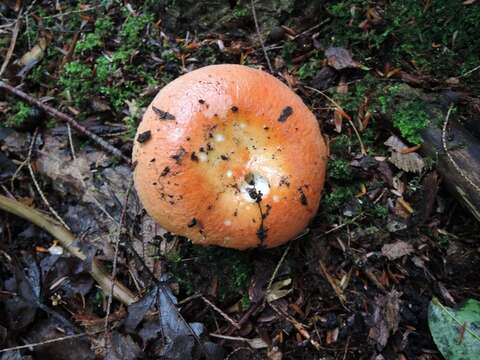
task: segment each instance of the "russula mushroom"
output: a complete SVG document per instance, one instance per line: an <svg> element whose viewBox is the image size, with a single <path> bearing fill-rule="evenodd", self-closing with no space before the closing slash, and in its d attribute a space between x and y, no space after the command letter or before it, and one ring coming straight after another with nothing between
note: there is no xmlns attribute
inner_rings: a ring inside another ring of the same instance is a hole
<svg viewBox="0 0 480 360"><path fill-rule="evenodd" d="M281 245L302 232L317 211L323 186L327 159L327 150L316 119L299 97L278 79L262 71L239 65L212 65L193 71L174 80L161 90L147 109L138 128L133 151L135 188L147 212L166 230L187 237L197 244L243 249L261 246L270 247Z"/></svg>

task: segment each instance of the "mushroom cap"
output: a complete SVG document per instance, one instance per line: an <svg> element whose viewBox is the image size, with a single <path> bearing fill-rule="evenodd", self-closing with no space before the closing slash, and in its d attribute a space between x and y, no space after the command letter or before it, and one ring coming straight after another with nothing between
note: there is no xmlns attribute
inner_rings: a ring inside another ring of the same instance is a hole
<svg viewBox="0 0 480 360"><path fill-rule="evenodd" d="M265 72L241 65L212 65L195 70L176 79L163 88L148 107L138 128L133 150L134 182L138 195L146 210L160 225L170 232L187 237L195 244L220 246L241 249L256 247L273 247L283 244L303 231L317 211L324 182L327 159L327 150L316 119L299 97L282 82Z"/></svg>

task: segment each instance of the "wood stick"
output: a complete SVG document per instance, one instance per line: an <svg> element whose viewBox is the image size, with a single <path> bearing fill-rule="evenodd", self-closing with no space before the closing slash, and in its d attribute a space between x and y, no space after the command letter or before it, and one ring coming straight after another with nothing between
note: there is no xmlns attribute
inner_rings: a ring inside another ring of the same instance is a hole
<svg viewBox="0 0 480 360"><path fill-rule="evenodd" d="M86 260L86 255L75 245L76 239L73 234L58 223L53 219L43 214L37 210L29 207L15 200L10 199L0 194L0 209L23 218L29 221L48 232L59 241L61 245L73 255L82 260ZM100 286L105 293L108 295L112 288L112 281L109 276L101 267L97 260L93 259L92 266L90 273ZM129 305L137 301L137 297L127 288L119 282L115 282L113 289L113 296L124 304Z"/></svg>
<svg viewBox="0 0 480 360"><path fill-rule="evenodd" d="M15 96L25 101L31 105L35 106L44 111L51 116L66 123L95 142L106 151L120 158L130 165L132 161L119 150L80 124L73 118L42 102L28 94L0 80L0 89L3 89Z"/></svg>
<svg viewBox="0 0 480 360"><path fill-rule="evenodd" d="M480 219L480 140L451 115L447 103L453 101L441 94L428 94L404 84L395 98L396 108L400 108L402 104L414 101L418 103L430 117L429 125L420 132L423 143L419 151L422 155L427 156L434 160L437 171L443 176L443 180L447 188L479 222ZM386 109L385 119L391 123L395 111L394 107Z"/></svg>

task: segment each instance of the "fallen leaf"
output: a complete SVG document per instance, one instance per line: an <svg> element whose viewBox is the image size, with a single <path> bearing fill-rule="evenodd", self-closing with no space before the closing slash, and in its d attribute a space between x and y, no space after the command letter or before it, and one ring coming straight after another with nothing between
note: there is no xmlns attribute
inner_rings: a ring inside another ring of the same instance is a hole
<svg viewBox="0 0 480 360"><path fill-rule="evenodd" d="M348 68L360 68L366 70L367 68L353 59L350 51L344 48L340 47L330 47L325 50L325 55L327 59L328 64L337 70L340 70Z"/></svg>
<svg viewBox="0 0 480 360"><path fill-rule="evenodd" d="M317 73L311 81L310 84L313 87L319 90L325 90L331 87L335 84L337 77L337 72L332 67L328 66L323 66Z"/></svg>
<svg viewBox="0 0 480 360"><path fill-rule="evenodd" d="M390 336L394 334L398 329L400 318L399 312L400 306L400 298L403 293L393 290L383 297L383 295L375 297L374 310L372 316L372 325L370 329L368 337L375 342L380 349L383 349L386 345Z"/></svg>
<svg viewBox="0 0 480 360"><path fill-rule="evenodd" d="M394 260L403 256L411 254L414 250L414 249L411 244L405 242L401 240L398 241L390 244L386 244L383 246L381 251L383 256L387 257L390 260Z"/></svg>
<svg viewBox="0 0 480 360"><path fill-rule="evenodd" d="M90 341L88 337L79 337L77 338L56 342L33 348L34 358L43 359L62 360L60 359L83 360L94 360L95 356L90 347ZM35 325L30 328L28 333L24 336L27 343L35 343L53 339L73 334L73 328L69 329L65 329L65 323L60 323L53 317L50 317L36 322ZM68 330L66 331L60 331L59 329Z"/></svg>
<svg viewBox="0 0 480 360"><path fill-rule="evenodd" d="M199 345L197 341L205 331L203 325L199 323L187 323L180 313L177 307L177 299L173 294L170 288L163 286L155 286L145 297L136 303L129 306L127 318L125 322L125 327L127 331L134 333L138 333L144 342L152 341L156 344L152 345L156 356L163 359L197 359L198 357L194 355ZM223 352L221 347L212 343L199 340L202 341L201 347L207 352L206 359L223 359ZM158 319L146 322L138 332L136 329L148 312L153 313L158 310ZM160 281L167 281L166 276ZM158 345L156 341L162 341Z"/></svg>
<svg viewBox="0 0 480 360"><path fill-rule="evenodd" d="M421 173L425 167L425 162L419 154L415 152L411 152L411 148L405 145L397 136L391 135L384 144L390 148L391 152L389 159L390 162L400 169L408 172Z"/></svg>
<svg viewBox="0 0 480 360"><path fill-rule="evenodd" d="M259 338L255 338L253 339L245 339L245 340L249 345L251 347L254 349L261 349L268 348L268 345L263 339Z"/></svg>
<svg viewBox="0 0 480 360"><path fill-rule="evenodd" d="M327 331L326 339L325 341L327 345L329 345L336 342L338 339L339 332L339 328L338 327L331 330Z"/></svg>
<svg viewBox="0 0 480 360"><path fill-rule="evenodd" d="M29 71L39 62L43 59L46 49L48 45L48 41L46 37L41 37L36 45L22 56L18 61L19 64L22 65L22 69L18 72L17 76L22 77Z"/></svg>
<svg viewBox="0 0 480 360"><path fill-rule="evenodd" d="M114 331L112 335L111 346L106 356L106 360L134 360L140 358L142 354L142 351L138 345L133 340L130 335L121 335L118 331Z"/></svg>
<svg viewBox="0 0 480 360"><path fill-rule="evenodd" d="M438 349L446 359L453 360L457 360L480 359L480 302L471 298L461 307L457 309L447 307L441 304L437 298L433 298L428 309L428 325L434 341Z"/></svg>
<svg viewBox="0 0 480 360"><path fill-rule="evenodd" d="M288 286L292 283L292 279L290 278L286 278L288 279L281 280L274 283L272 285L266 296L267 301L270 302L280 299L286 296L294 290L291 288L287 289L283 289Z"/></svg>
<svg viewBox="0 0 480 360"><path fill-rule="evenodd" d="M267 359L270 360L282 360L283 358L283 354L277 346L273 346L271 350L268 351L267 355Z"/></svg>
<svg viewBox="0 0 480 360"><path fill-rule="evenodd" d="M347 68L357 68L357 63L353 59L350 52L346 49L339 47L330 47L325 50L325 55L327 58L328 64L337 70L341 70Z"/></svg>

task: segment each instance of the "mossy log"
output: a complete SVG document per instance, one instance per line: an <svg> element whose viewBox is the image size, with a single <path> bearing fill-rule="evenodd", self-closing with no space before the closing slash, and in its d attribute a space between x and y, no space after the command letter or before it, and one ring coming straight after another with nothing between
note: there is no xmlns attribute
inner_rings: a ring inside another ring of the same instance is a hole
<svg viewBox="0 0 480 360"><path fill-rule="evenodd" d="M437 94L428 94L415 88L403 84L397 85L394 94L387 88L382 89L383 96L393 96L387 107L383 107L385 118L389 120L394 128L399 126L395 123L396 111L405 105L415 103L415 107L425 112L418 117L428 116L428 124L422 129L418 130L418 134L422 140L419 152L433 161L438 172L443 176L444 182L449 191L469 210L476 219L480 222L480 139L473 131L462 124L475 124L474 120L470 120L459 122L455 108L458 103L445 93ZM453 110L448 117L448 122L445 128L445 123L451 106Z"/></svg>

